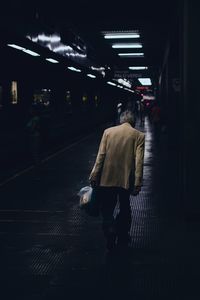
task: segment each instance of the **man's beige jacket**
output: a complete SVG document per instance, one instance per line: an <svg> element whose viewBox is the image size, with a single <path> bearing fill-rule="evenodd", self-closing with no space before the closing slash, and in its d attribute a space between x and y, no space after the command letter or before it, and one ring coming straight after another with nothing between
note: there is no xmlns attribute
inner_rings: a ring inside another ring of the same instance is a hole
<svg viewBox="0 0 200 300"><path fill-rule="evenodd" d="M145 134L135 129L128 123L124 123L124 124L106 129L104 132L99 148L95 164L89 178L90 181L96 181L100 186L109 187L121 187L127 189L142 185L143 166L144 152L144 146Z"/></svg>

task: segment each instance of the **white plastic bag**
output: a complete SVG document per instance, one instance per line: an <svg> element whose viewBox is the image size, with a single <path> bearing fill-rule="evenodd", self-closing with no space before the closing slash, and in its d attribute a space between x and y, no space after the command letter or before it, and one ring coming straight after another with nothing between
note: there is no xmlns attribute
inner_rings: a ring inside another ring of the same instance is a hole
<svg viewBox="0 0 200 300"><path fill-rule="evenodd" d="M95 217L99 216L100 212L100 207L96 189L91 188L93 187L87 186L81 189L77 195L80 197L79 204L80 208L85 210L85 211L89 216L93 216Z"/></svg>
<svg viewBox="0 0 200 300"><path fill-rule="evenodd" d="M84 187L78 192L80 193L76 194L80 197L80 201L79 204L81 208L82 208L86 207L89 203L91 201L92 191L93 190L92 187L88 186Z"/></svg>

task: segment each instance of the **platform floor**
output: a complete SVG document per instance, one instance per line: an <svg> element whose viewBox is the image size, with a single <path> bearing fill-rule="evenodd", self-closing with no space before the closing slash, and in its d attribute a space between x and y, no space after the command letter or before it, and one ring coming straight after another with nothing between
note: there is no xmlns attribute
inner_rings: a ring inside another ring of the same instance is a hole
<svg viewBox="0 0 200 300"><path fill-rule="evenodd" d="M21 300L74 299L176 299L200 299L198 291L199 248L194 245L199 232L196 225L195 239L191 238L190 231L194 232L192 227L187 228L180 214L177 213L177 208L168 197L169 177L167 170L167 164L165 138L161 138L160 145L155 142L151 126L147 118L143 126L136 124L136 128L146 133L144 173L144 185L140 194L135 197L131 197L131 203L133 220L131 230L131 248L125 252L116 252L112 256L106 253L104 237L101 231L101 219L86 216L79 208L77 193L83 186L88 185L88 177L95 159L102 132L102 129L87 136L44 160L40 170L30 169L17 175L9 181L1 186L0 201L0 234L1 246L0 265L1 285L0 296L2 300L10 299Z"/></svg>

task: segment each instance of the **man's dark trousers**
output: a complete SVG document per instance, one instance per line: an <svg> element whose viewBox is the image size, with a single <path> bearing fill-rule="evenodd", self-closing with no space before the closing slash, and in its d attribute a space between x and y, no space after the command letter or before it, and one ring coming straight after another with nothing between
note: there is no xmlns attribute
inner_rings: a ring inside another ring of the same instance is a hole
<svg viewBox="0 0 200 300"><path fill-rule="evenodd" d="M103 222L102 227L104 234L108 242L110 238L117 236L118 243L127 243L128 241L131 224L131 219L130 196L130 192L124 188L116 187L99 187L98 195L100 203L102 218L103 216ZM116 208L117 201L119 201L119 206L120 210L115 218L113 217L115 206Z"/></svg>

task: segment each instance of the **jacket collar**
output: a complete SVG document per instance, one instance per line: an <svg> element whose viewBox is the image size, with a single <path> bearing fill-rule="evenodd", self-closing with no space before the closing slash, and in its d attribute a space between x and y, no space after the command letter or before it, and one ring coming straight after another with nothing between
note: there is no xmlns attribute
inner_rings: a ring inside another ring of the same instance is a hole
<svg viewBox="0 0 200 300"><path fill-rule="evenodd" d="M120 125L123 125L128 126L132 128L133 128L131 124L127 122L124 123Z"/></svg>

